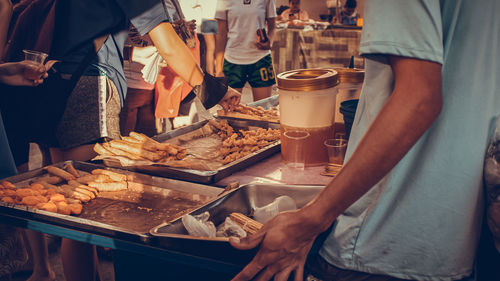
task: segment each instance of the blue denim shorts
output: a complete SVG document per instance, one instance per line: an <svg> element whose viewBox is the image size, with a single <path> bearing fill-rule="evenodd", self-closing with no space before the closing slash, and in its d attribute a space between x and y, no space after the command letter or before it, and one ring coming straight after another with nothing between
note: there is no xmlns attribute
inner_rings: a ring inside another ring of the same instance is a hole
<svg viewBox="0 0 500 281"><path fill-rule="evenodd" d="M218 28L218 24L217 20L215 20L203 19L201 23L201 33L204 34L217 34Z"/></svg>

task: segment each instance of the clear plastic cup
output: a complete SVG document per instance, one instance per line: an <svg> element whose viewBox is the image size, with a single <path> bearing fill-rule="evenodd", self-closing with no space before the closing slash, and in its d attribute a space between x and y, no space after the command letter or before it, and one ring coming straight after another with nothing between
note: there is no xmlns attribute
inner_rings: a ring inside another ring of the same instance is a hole
<svg viewBox="0 0 500 281"><path fill-rule="evenodd" d="M329 164L332 164L342 166L343 164L347 146L347 140L345 139L328 139L324 141L324 145L327 147L328 153Z"/></svg>
<svg viewBox="0 0 500 281"><path fill-rule="evenodd" d="M309 132L300 130L290 130L292 131L287 131L283 134L286 139L286 152L287 166L292 168L299 169L304 169L305 165L305 146L304 148L305 140L310 136Z"/></svg>
<svg viewBox="0 0 500 281"><path fill-rule="evenodd" d="M28 61L38 64L44 64L46 59L48 56L48 54L42 52L30 50L23 50L24 56L25 56L25 60Z"/></svg>

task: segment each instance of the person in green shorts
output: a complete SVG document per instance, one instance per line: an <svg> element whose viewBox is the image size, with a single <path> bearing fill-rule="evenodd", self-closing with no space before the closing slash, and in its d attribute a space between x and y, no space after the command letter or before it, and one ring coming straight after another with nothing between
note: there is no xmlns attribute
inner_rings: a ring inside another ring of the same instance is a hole
<svg viewBox="0 0 500 281"><path fill-rule="evenodd" d="M218 22L218 31L216 39L216 76L225 76L228 80L228 85L241 92L244 85L248 82L252 88L253 99L254 101L269 97L271 95L272 87L275 83L275 74L270 53L270 49L274 38L276 13L275 1L269 0L236 1L232 0L220 0L217 4L217 8L215 17ZM257 36L258 29L261 32L265 30L266 36Z"/></svg>

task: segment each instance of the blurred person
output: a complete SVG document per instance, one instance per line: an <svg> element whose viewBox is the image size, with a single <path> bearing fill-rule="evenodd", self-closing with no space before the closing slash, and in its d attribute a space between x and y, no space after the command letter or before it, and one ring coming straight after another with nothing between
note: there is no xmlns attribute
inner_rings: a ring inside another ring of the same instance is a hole
<svg viewBox="0 0 500 281"><path fill-rule="evenodd" d="M357 5L357 1L355 0L347 0L344 5L339 17L340 21L340 24L347 25L357 25L357 22L359 18L359 14L358 14L356 9ZM332 23L337 23L338 19L334 16L332 19Z"/></svg>
<svg viewBox="0 0 500 281"><path fill-rule="evenodd" d="M308 12L300 8L300 0L289 0L289 5L290 7L282 12L280 16L280 20L283 21L290 21L295 20L308 21L309 17Z"/></svg>
<svg viewBox="0 0 500 281"><path fill-rule="evenodd" d="M148 35L141 36L135 28L131 25L128 37L125 44L123 65L127 86L127 94L120 115L120 131L122 136L127 136L133 131L146 134L150 137L156 135L156 125L154 113L154 91L156 79L153 81L145 81L143 71L145 64L157 64L156 60L151 56L157 55L157 51ZM151 62L147 61L138 61L138 56L147 60L152 60ZM160 66L149 66L154 72Z"/></svg>
<svg viewBox="0 0 500 281"><path fill-rule="evenodd" d="M218 103L228 110L238 103L241 97L239 93L218 82L215 78L202 72L184 43L176 34L171 24L168 11L176 11L166 0L166 7L156 0L146 0L138 2L105 0L92 0L90 1L66 1L58 2L54 38L50 56L61 61L55 65L56 72L44 83L43 94L35 95L23 87L8 88L3 85L1 91L14 91L13 98L3 99L1 105L7 132L16 163L26 163L28 154L28 142L33 141L50 147L51 159L54 164L68 159L85 161L94 157L93 144L106 139L120 138L118 114L126 95L127 86L121 60L123 48L128 33L130 21L142 35L149 34L160 54L171 67L194 88L192 93L199 97L205 106L210 107ZM61 252L65 273L67 280L95 280L97 276L96 249L85 243L63 238ZM69 96L64 90L65 83L87 58L91 60ZM95 44L98 38L104 39L101 48L96 48ZM91 54L97 50L97 54L92 58ZM61 87L58 92L52 87ZM21 133L19 127L25 128Z"/></svg>
<svg viewBox="0 0 500 281"><path fill-rule="evenodd" d="M10 280L10 276L14 273L23 269L28 259L32 263L33 271L28 281L55 280L55 275L48 261L48 251L46 247L46 243L36 243L44 237L39 233L25 229L24 232L27 236L29 244L25 245L23 238L23 231L17 228L7 225L0 224L0 280ZM42 83L47 76L46 69L44 65L35 65L25 61L20 62L6 63L0 63L0 84L4 84L14 86L36 86ZM2 159L0 166L0 179L17 174L17 169L10 148L3 124L2 118L0 113L0 159ZM33 80L25 75L28 69L32 73L38 73L39 79ZM4 96L9 94L1 92ZM28 250L29 256L27 254L25 248ZM0 34L6 34L1 31Z"/></svg>
<svg viewBox="0 0 500 281"><path fill-rule="evenodd" d="M215 43L218 26L217 20L215 18L215 14L216 10L217 0L205 0L201 3L202 7L202 16L200 30L205 46L204 50L206 51L202 55L202 60L204 56L204 63L205 71L211 75L215 75Z"/></svg>
<svg viewBox="0 0 500 281"><path fill-rule="evenodd" d="M31 263L33 271L28 281L47 281L55 279L55 275L48 261L48 251L43 234L29 230L23 230L7 225L0 224L0 280L4 279L9 280L12 274L25 268L26 261ZM48 76L45 65L36 65L26 61L19 62L0 63L0 84L15 86L36 86L42 83L44 79ZM0 111L0 158L2 161L0 164L0 179L17 174L16 166L11 152ZM4 49L13 11L13 3L9 0L0 0L0 54L4 54ZM25 235L27 243L23 240L23 235ZM32 79L35 77L39 77L39 79ZM19 167L26 170L26 167Z"/></svg>
<svg viewBox="0 0 500 281"><path fill-rule="evenodd" d="M499 2L495 0L477 2L448 0L432 1L371 0L366 2L364 14L367 23L364 27L360 51L366 60L364 83L343 167L333 180L309 203L299 210L281 213L264 225L258 233L243 239L230 239L231 245L242 250L261 247L255 257L233 280L287 280L289 275L294 275L295 280L303 280L305 263L309 280L474 280L474 264L484 210L483 163L493 122L500 112L500 97L498 89L498 77L500 62L497 58L500 54L500 19L498 15ZM310 252L316 237L325 231L326 239L318 242L319 252Z"/></svg>
<svg viewBox="0 0 500 281"><path fill-rule="evenodd" d="M276 9L274 0L248 0L243 1L235 0L219 0L217 4L216 18L218 22L218 32L216 38L216 76L225 76L228 80L231 87L241 92L246 82L251 85L254 102L271 96L272 87L275 83L275 74L272 62L270 49L275 35L275 29ZM267 32L267 38L264 37L260 38L257 34L258 31Z"/></svg>

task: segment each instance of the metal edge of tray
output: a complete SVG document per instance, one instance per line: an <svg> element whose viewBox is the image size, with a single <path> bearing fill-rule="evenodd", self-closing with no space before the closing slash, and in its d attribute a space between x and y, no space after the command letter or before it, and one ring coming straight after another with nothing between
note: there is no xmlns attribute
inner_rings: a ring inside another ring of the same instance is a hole
<svg viewBox="0 0 500 281"><path fill-rule="evenodd" d="M183 249L183 252L205 257L210 258L220 259L237 264L245 264L255 255L256 249L248 251L235 250L228 242L230 239L222 237L211 238L201 237L196 237L185 234L171 233L159 233L159 229L170 226L183 228L181 221L181 217L170 222L161 224L151 229L150 234L154 236L155 244L175 250ZM291 185L269 184L259 184L257 183L244 185L221 196L190 212L189 214L196 215L223 205L225 201L229 200L232 196L246 196L237 193L242 192L252 192L244 189L259 188L265 188L276 189L276 195L282 194L278 191L281 189L305 189L309 190L314 189L315 194L319 193L324 187L323 185ZM307 203L302 202L299 207Z"/></svg>
<svg viewBox="0 0 500 281"><path fill-rule="evenodd" d="M152 236L148 233L142 233L111 225L92 220L40 210L25 206L8 203L0 202L0 214L26 221L33 220L43 223L69 228L78 231L82 231L105 236L112 238L116 238L145 243L149 243ZM67 163L72 163L76 169L88 172L95 169L104 167L100 165L72 160L53 164L53 166L60 167ZM15 183L21 182L39 176L43 170L42 168L30 171L3 179ZM108 168L111 170L122 172L128 172L120 169ZM128 173L134 173L129 171Z"/></svg>
<svg viewBox="0 0 500 281"><path fill-rule="evenodd" d="M111 166L117 168L164 177L169 177L181 180L206 184L212 184L235 172L262 160L275 153L280 151L281 147L281 142L277 141L257 151L251 153L239 159L222 166L216 170L204 171L189 169L156 165L148 166L137 166L133 167ZM203 127L209 120L203 120L187 126L162 134L153 137L156 141L163 142L190 132ZM240 127L254 127L279 129L279 123L272 123L264 121L235 119L236 120L228 120L231 126Z"/></svg>
<svg viewBox="0 0 500 281"><path fill-rule="evenodd" d="M279 184L271 184L253 183L249 183L251 184L246 184L232 190L206 203L202 206L191 211L189 214L194 214L196 215L201 213L216 206L221 205L225 201L243 190L252 188L257 187L266 187L272 189L294 188L295 189L306 189L310 190L313 189L317 192L321 191L325 186L323 185L301 185ZM174 235L170 234L158 233L158 229L171 224L177 223L182 218L178 218L172 221L163 223L155 227L150 230L150 234L159 237L170 237L187 239L192 240L214 241L219 242L227 242L229 239L211 239L203 237L196 237L188 235L176 234ZM298 206L305 205L305 203Z"/></svg>

